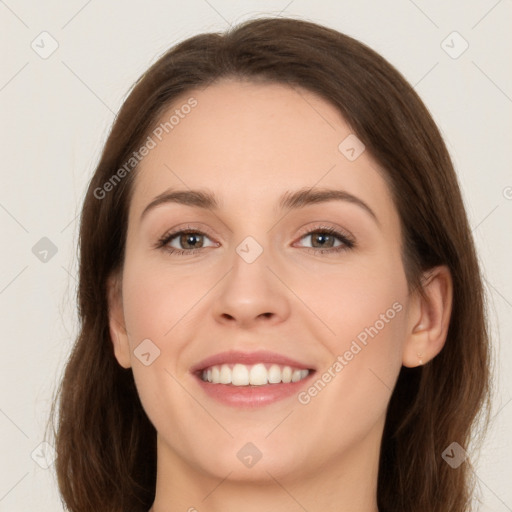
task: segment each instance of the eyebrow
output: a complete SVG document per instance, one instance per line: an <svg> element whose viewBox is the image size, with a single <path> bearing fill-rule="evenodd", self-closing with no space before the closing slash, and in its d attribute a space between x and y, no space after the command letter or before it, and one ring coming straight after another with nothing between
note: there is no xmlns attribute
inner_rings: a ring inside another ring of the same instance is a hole
<svg viewBox="0 0 512 512"><path fill-rule="evenodd" d="M299 209L310 205L332 201L344 201L357 205L370 215L376 223L380 225L379 221L374 211L363 200L352 194L340 189L318 188L313 189L309 188L306 188L295 191L287 191L280 197L278 205L279 209L284 210ZM141 215L141 220L146 216L149 211L163 204L169 203L173 203L205 209L213 211L218 211L220 203L212 192L205 190L179 190L169 189L157 196L146 206Z"/></svg>

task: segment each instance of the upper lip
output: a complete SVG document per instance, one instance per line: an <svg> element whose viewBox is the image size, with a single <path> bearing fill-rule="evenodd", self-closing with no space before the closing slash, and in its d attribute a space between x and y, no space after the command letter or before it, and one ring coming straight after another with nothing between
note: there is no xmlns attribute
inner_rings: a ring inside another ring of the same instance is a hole
<svg viewBox="0 0 512 512"><path fill-rule="evenodd" d="M295 367L296 368L314 370L311 366L306 363L301 362L289 357L276 353L268 351L263 351L244 352L236 350L229 350L231 351L222 352L206 358L189 369L192 373L200 371L212 366L227 364L234 364L238 363L248 365L260 363L264 363Z"/></svg>

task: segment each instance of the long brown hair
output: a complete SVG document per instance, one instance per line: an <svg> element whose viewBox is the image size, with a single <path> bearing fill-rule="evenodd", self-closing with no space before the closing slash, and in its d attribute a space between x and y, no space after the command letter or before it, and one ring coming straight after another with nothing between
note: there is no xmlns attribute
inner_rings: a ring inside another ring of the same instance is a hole
<svg viewBox="0 0 512 512"><path fill-rule="evenodd" d="M244 22L222 34L208 33L189 38L167 51L136 83L117 116L86 194L81 215L78 302L80 329L53 404L51 416L56 452L56 471L63 500L71 512L107 511L112 512L147 510L153 502L156 482L156 432L140 404L131 369L123 369L115 359L108 326L107 279L122 268L128 217L135 167L104 195L97 193L140 147L162 115L179 97L224 78L289 84L314 92L334 105L383 169L401 219L403 260L410 290L421 288L421 273L441 263L449 267L453 281L454 301L446 344L438 356L420 368L402 368L388 408L381 449L378 480L378 504L380 512L460 512L470 510L474 481L470 459L455 469L443 459L443 452L454 441L467 450L477 434L483 434L489 422L490 350L482 278L456 175L446 147L432 117L412 87L392 65L367 46L332 29L306 21L283 18L261 18Z"/></svg>

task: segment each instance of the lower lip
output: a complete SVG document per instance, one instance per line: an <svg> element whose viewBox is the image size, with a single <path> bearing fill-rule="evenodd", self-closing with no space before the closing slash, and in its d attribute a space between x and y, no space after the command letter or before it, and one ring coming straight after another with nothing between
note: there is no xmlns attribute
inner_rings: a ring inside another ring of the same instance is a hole
<svg viewBox="0 0 512 512"><path fill-rule="evenodd" d="M271 404L297 394L312 377L314 372L310 371L309 375L300 381L287 383L270 384L259 386L237 386L221 384L214 384L203 380L198 376L196 376L200 386L207 395L221 403L228 405L237 407L254 408Z"/></svg>

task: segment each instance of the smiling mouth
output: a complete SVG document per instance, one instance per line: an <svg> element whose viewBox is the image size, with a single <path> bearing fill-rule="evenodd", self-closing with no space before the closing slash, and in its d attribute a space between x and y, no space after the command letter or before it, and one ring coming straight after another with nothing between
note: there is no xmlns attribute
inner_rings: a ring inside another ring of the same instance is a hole
<svg viewBox="0 0 512 512"><path fill-rule="evenodd" d="M198 374L202 381L214 384L222 384L236 387L251 386L262 386L276 384L285 384L298 382L304 379L314 370L303 368L296 368L286 365L257 363L253 365L238 364L230 364L214 365L199 371Z"/></svg>

